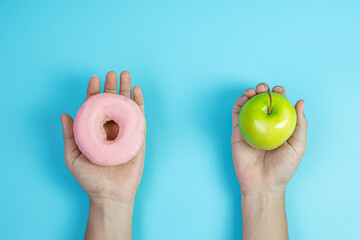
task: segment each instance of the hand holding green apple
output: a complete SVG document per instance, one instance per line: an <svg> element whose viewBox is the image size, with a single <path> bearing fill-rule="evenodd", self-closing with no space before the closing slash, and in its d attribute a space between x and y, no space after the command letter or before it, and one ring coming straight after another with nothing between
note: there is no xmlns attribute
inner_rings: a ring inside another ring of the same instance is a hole
<svg viewBox="0 0 360 240"><path fill-rule="evenodd" d="M305 152L306 146L307 121L304 114L304 100L298 101L294 108L286 98L286 93L284 87L277 87L273 88L271 94L267 83L261 83L254 89L248 89L244 91L243 96L237 99L232 112L233 128L231 141L232 145L233 158L235 170L240 184L241 191L243 195L257 194L263 192L284 191L287 184L295 172ZM270 96L271 98L271 110L270 107Z"/></svg>

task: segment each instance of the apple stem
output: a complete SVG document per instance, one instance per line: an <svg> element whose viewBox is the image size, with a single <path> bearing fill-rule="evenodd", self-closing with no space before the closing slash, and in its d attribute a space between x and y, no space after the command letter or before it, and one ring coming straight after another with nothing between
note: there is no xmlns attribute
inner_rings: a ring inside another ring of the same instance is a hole
<svg viewBox="0 0 360 240"><path fill-rule="evenodd" d="M268 91L267 91L269 95L270 101L270 106L268 110L268 114L269 116L272 112L272 96L270 91L268 88Z"/></svg>

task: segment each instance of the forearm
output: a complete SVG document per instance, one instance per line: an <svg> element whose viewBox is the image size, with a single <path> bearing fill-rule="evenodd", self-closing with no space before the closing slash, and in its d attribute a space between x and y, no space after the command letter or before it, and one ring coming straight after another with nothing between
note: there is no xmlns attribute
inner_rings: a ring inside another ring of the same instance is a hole
<svg viewBox="0 0 360 240"><path fill-rule="evenodd" d="M123 203L115 200L103 199L90 199L90 206L89 213L88 222L85 235L85 240L100 239L121 239L128 240L132 239L132 223L133 207L133 203Z"/></svg>
<svg viewBox="0 0 360 240"><path fill-rule="evenodd" d="M273 193L266 192L268 193L255 194L248 196L242 196L241 204L242 206L242 220L243 228L242 232L244 240L259 240L263 239L272 240L283 240L288 239L287 224L285 206L285 191Z"/></svg>

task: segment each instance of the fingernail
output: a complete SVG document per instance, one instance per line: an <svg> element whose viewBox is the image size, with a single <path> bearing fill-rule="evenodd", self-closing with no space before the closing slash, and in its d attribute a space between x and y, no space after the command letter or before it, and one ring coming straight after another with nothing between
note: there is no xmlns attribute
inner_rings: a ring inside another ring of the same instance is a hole
<svg viewBox="0 0 360 240"><path fill-rule="evenodd" d="M274 89L281 89L283 87L279 86L275 86Z"/></svg>
<svg viewBox="0 0 360 240"><path fill-rule="evenodd" d="M258 85L257 88L264 87L264 88L266 87L262 84L260 85Z"/></svg>
<svg viewBox="0 0 360 240"><path fill-rule="evenodd" d="M244 97L246 93L250 91L252 89L246 89L243 93L242 97Z"/></svg>

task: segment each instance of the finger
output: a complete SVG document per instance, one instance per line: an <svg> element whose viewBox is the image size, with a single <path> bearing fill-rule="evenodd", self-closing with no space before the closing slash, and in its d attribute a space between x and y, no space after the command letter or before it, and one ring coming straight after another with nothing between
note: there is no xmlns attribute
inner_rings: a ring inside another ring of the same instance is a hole
<svg viewBox="0 0 360 240"><path fill-rule="evenodd" d="M265 82L263 82L259 83L256 87L256 93L258 94L263 93L268 91L269 87Z"/></svg>
<svg viewBox="0 0 360 240"><path fill-rule="evenodd" d="M73 131L73 119L67 114L63 114L60 116L62 121L63 129L64 150L65 154L65 163L67 167L71 166L76 157L78 157L81 153L77 146L75 142Z"/></svg>
<svg viewBox="0 0 360 240"><path fill-rule="evenodd" d="M118 79L116 73L113 71L109 71L106 76L105 83L104 92L107 93L117 93L117 85Z"/></svg>
<svg viewBox="0 0 360 240"><path fill-rule="evenodd" d="M135 86L133 90L133 99L139 106L143 112L144 113L145 113L144 104L143 94L141 88L139 86Z"/></svg>
<svg viewBox="0 0 360 240"><path fill-rule="evenodd" d="M247 96L241 96L243 97L239 97L235 102L232 112L232 122L233 128L232 132L231 141L232 144L243 140L243 138L239 129L239 122L238 124L239 114L240 112L245 103L249 100L249 97Z"/></svg>
<svg viewBox="0 0 360 240"><path fill-rule="evenodd" d="M123 71L120 75L120 94L131 99L131 79L130 75L127 71Z"/></svg>
<svg viewBox="0 0 360 240"><path fill-rule="evenodd" d="M293 148L300 158L301 160L301 158L305 152L306 148L306 139L308 123L306 118L304 114L304 100L301 100L296 103L295 108L297 115L297 122L295 130L291 137L289 138L288 142Z"/></svg>
<svg viewBox="0 0 360 240"><path fill-rule="evenodd" d="M238 125L235 129L234 127L232 132L231 139L231 144L234 144L244 140L243 136L242 136L239 127L238 129Z"/></svg>
<svg viewBox="0 0 360 240"><path fill-rule="evenodd" d="M247 101L249 100L249 97L245 96L241 96L243 97L239 97L235 102L232 112L232 122L233 128L239 127L238 126L238 122L239 114L241 110L241 109L246 102Z"/></svg>
<svg viewBox="0 0 360 240"><path fill-rule="evenodd" d="M243 96L248 96L246 97L251 98L255 96L256 95L256 91L253 89L249 88L247 89L243 92Z"/></svg>
<svg viewBox="0 0 360 240"><path fill-rule="evenodd" d="M98 76L95 75L91 77L89 81L87 90L86 99L93 95L98 94L100 91L100 82Z"/></svg>
<svg viewBox="0 0 360 240"><path fill-rule="evenodd" d="M280 94L285 97L287 97L286 94L285 88L284 88L281 86L275 86L274 88L273 86L272 92L274 92Z"/></svg>

